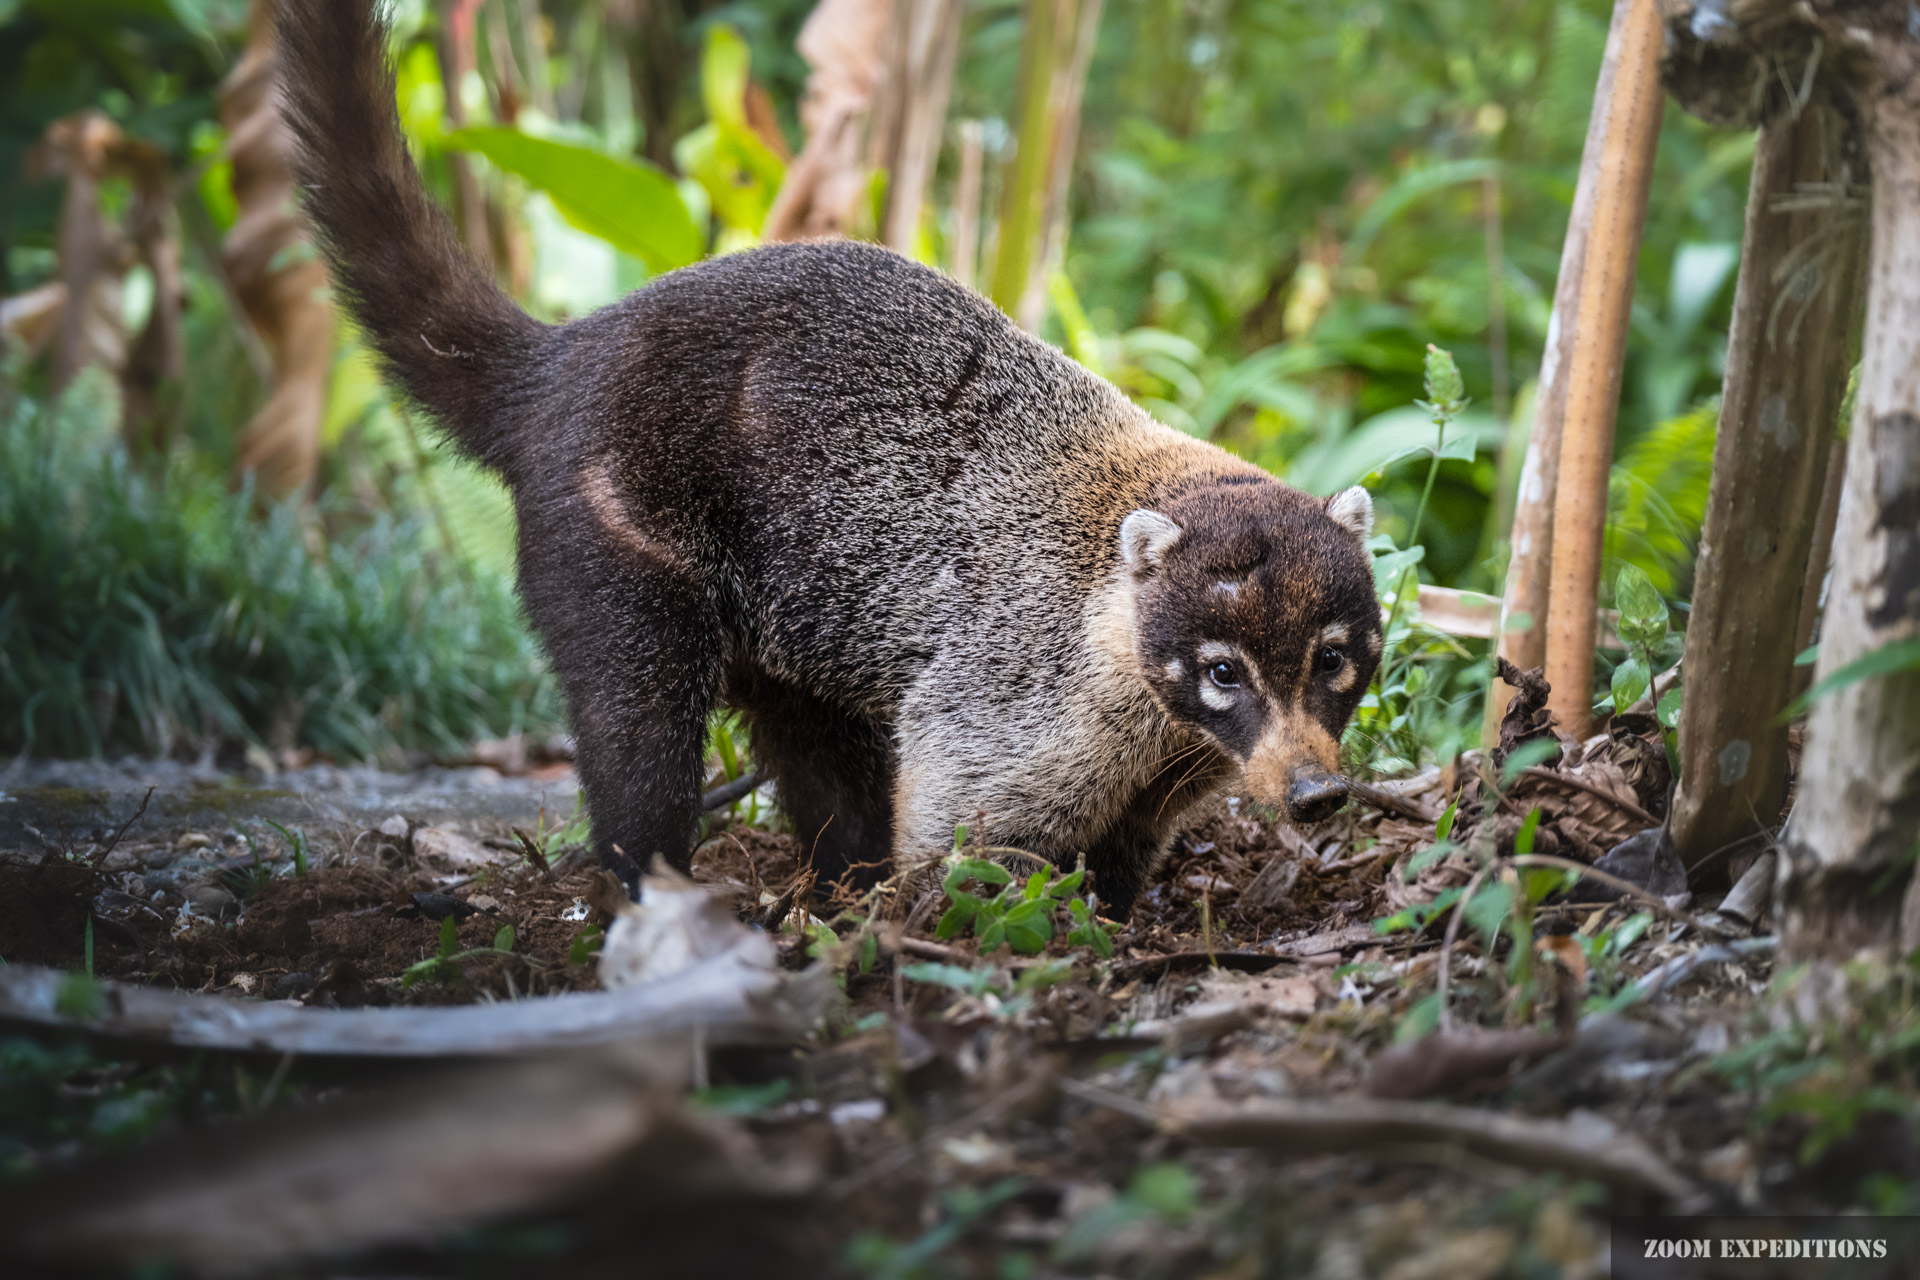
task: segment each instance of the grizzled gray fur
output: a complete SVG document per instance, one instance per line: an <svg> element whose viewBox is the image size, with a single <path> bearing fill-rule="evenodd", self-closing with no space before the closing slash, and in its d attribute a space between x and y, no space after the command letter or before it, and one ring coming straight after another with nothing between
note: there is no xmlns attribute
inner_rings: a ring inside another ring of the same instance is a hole
<svg viewBox="0 0 1920 1280"><path fill-rule="evenodd" d="M340 290L389 375L464 450L505 477L518 512L520 593L567 693L597 850L630 883L653 856L685 869L697 815L708 717L721 704L747 714L752 748L822 875L866 882L948 847L955 824L983 813L985 838L1069 865L1082 853L1106 908L1126 913L1185 809L1229 783L1309 821L1341 804L1337 742L1375 667L1382 641L1365 540L1372 510L1363 490L1315 500L1218 449L1157 424L1119 393L941 274L874 246L852 243L787 244L724 257L665 276L597 314L553 328L525 316L463 252L413 170L398 128L384 28L372 0L287 0L280 17L286 89L309 209Z"/></svg>

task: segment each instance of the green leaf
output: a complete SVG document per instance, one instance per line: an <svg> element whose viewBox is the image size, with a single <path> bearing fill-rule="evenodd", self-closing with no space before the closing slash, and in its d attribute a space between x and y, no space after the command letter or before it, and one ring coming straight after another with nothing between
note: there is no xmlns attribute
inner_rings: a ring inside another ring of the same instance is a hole
<svg viewBox="0 0 1920 1280"><path fill-rule="evenodd" d="M965 903L957 903L943 914L936 927L936 939L945 940L957 936L966 925L973 920L978 911L980 905L977 899L970 899Z"/></svg>
<svg viewBox="0 0 1920 1280"><path fill-rule="evenodd" d="M1517 855L1526 856L1533 852L1538 829L1542 816L1542 811L1537 805L1529 812L1516 833L1514 847Z"/></svg>
<svg viewBox="0 0 1920 1280"><path fill-rule="evenodd" d="M1820 648L1820 644L1816 643L1807 647L1796 655L1794 662L1795 667L1815 665L1818 659Z"/></svg>
<svg viewBox="0 0 1920 1280"><path fill-rule="evenodd" d="M963 849L969 837L970 829L966 823L956 824L954 831L953 847L956 852Z"/></svg>
<svg viewBox="0 0 1920 1280"><path fill-rule="evenodd" d="M1635 656L1626 659L1616 666L1612 675L1611 690L1616 713L1623 713L1643 696L1650 686L1651 674L1647 665L1641 658Z"/></svg>
<svg viewBox="0 0 1920 1280"><path fill-rule="evenodd" d="M439 934L438 959L449 959L458 952L457 922L454 916L450 915L442 922Z"/></svg>
<svg viewBox="0 0 1920 1280"><path fill-rule="evenodd" d="M1652 645L1666 636L1669 615L1666 604L1649 576L1638 566L1630 563L1622 566L1616 579L1615 592L1615 606L1619 615L1618 629L1622 639L1631 643Z"/></svg>
<svg viewBox="0 0 1920 1280"><path fill-rule="evenodd" d="M1792 703L1782 714L1782 719L1791 719L1803 712L1813 702L1841 689L1864 680L1920 669L1920 636L1886 645L1844 665L1820 680Z"/></svg>
<svg viewBox="0 0 1920 1280"><path fill-rule="evenodd" d="M983 929L979 929L976 921L979 951L985 955L997 950L1007 939L1008 930L1004 919L995 919Z"/></svg>
<svg viewBox="0 0 1920 1280"><path fill-rule="evenodd" d="M598 951L603 940L603 931L597 927L590 927L574 938L569 951L569 964L579 965L588 963L593 955Z"/></svg>
<svg viewBox="0 0 1920 1280"><path fill-rule="evenodd" d="M1424 560L1426 551L1424 546L1415 546L1407 549L1377 556L1372 563L1377 594L1397 589L1403 575Z"/></svg>
<svg viewBox="0 0 1920 1280"><path fill-rule="evenodd" d="M1677 728L1682 708L1683 692L1682 686L1676 684L1658 702L1655 713L1657 721L1665 728L1671 729Z"/></svg>
<svg viewBox="0 0 1920 1280"><path fill-rule="evenodd" d="M877 939L872 933L862 935L859 944L858 965L860 973L871 973L877 962Z"/></svg>
<svg viewBox="0 0 1920 1280"><path fill-rule="evenodd" d="M493 949L500 952L512 952L515 941L515 930L511 924L503 926L497 931L493 941Z"/></svg>
<svg viewBox="0 0 1920 1280"><path fill-rule="evenodd" d="M1408 860L1403 872L1404 879L1411 881L1422 871L1444 858L1456 848L1450 841L1442 840L1437 843L1412 855Z"/></svg>
<svg viewBox="0 0 1920 1280"><path fill-rule="evenodd" d="M1542 738L1527 742L1514 749L1507 757L1501 768L1501 783L1504 788L1522 774L1525 770L1557 755L1560 750L1559 742L1552 738Z"/></svg>
<svg viewBox="0 0 1920 1280"><path fill-rule="evenodd" d="M1445 810L1436 824L1436 840L1444 844L1449 840L1458 812L1458 801L1454 800Z"/></svg>
<svg viewBox="0 0 1920 1280"><path fill-rule="evenodd" d="M1047 896L1047 889L1052 878L1051 873L1044 871L1036 871L1028 879L1025 884L1023 896L1030 901L1037 900Z"/></svg>
<svg viewBox="0 0 1920 1280"><path fill-rule="evenodd" d="M448 146L479 153L501 169L514 173L551 197L557 210L574 226L636 256L654 273L663 273L697 261L705 251L704 237L694 223L671 177L646 162L616 157L584 147L537 138L513 129L494 126L473 126L447 135Z"/></svg>
<svg viewBox="0 0 1920 1280"><path fill-rule="evenodd" d="M1466 922L1480 932L1488 946L1492 946L1503 923L1514 907L1512 887L1502 881L1482 886L1464 909Z"/></svg>
<svg viewBox="0 0 1920 1280"><path fill-rule="evenodd" d="M1007 939L1015 952L1027 955L1038 954L1053 937L1053 927L1051 918L1052 904L1044 899L1021 903L1008 912L1003 922Z"/></svg>
<svg viewBox="0 0 1920 1280"><path fill-rule="evenodd" d="M1057 899L1069 899L1085 881L1085 868L1079 868L1054 882L1049 888L1049 895Z"/></svg>
<svg viewBox="0 0 1920 1280"><path fill-rule="evenodd" d="M902 977L907 980L944 987L967 994L979 994L991 988L997 976L996 971L991 966L974 969L952 964L932 962L922 962L904 966L901 970Z"/></svg>
<svg viewBox="0 0 1920 1280"><path fill-rule="evenodd" d="M688 1098L689 1104L696 1110L738 1117L752 1117L786 1100L794 1087L791 1079L782 1078L759 1084L713 1086L693 1091Z"/></svg>
<svg viewBox="0 0 1920 1280"><path fill-rule="evenodd" d="M988 885L1005 885L1011 882L1012 875L1004 866L990 860L981 858L966 857L961 859L955 864L962 877L974 879Z"/></svg>

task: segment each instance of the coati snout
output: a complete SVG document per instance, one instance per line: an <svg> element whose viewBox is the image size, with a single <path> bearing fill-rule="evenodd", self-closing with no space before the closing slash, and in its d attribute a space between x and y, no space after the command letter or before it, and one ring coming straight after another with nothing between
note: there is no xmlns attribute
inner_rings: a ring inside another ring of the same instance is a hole
<svg viewBox="0 0 1920 1280"><path fill-rule="evenodd" d="M1070 867L1083 856L1104 910L1124 917L1188 808L1235 780L1304 821L1339 803L1336 743L1377 662L1381 636L1364 541L1372 510L1362 491L1312 499L1226 452L1157 423L1119 392L941 273L872 245L827 242L768 246L673 271L606 309L559 327L536 322L494 286L490 268L471 259L420 181L399 128L385 30L376 0L283 0L277 7L286 106L309 213L340 297L368 336L388 378L467 454L502 475L516 505L520 596L567 696L596 850L631 886L653 858L689 868L711 715L725 705L747 716L751 750L822 878L864 883L948 852L956 825Z"/></svg>
<svg viewBox="0 0 1920 1280"><path fill-rule="evenodd" d="M1365 541L1371 530L1372 501L1356 486L1320 504L1281 486L1235 483L1198 490L1160 510L1136 510L1121 523L1122 554L1137 584L1136 615L1143 668L1167 713L1215 742L1241 767L1245 786L1254 799L1284 812L1296 823L1314 823L1334 813L1346 800L1346 784L1339 775L1339 738L1374 674L1383 640Z"/></svg>

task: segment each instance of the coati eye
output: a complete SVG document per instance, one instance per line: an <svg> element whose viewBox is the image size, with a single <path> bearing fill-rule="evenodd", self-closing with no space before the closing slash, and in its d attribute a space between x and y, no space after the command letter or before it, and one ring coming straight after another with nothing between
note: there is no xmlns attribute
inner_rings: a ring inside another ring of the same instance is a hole
<svg viewBox="0 0 1920 1280"><path fill-rule="evenodd" d="M1321 649L1317 659L1317 664L1320 672L1330 674L1338 671L1346 664L1346 656L1344 650L1335 646L1326 646Z"/></svg>
<svg viewBox="0 0 1920 1280"><path fill-rule="evenodd" d="M1233 665L1227 662L1217 662L1208 667L1208 677L1215 686L1224 689L1239 688L1239 683L1237 673Z"/></svg>

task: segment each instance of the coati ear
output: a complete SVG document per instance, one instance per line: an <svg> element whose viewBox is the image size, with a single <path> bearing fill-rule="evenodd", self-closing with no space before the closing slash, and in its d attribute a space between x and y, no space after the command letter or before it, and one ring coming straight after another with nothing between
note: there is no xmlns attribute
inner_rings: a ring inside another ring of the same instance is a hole
<svg viewBox="0 0 1920 1280"><path fill-rule="evenodd" d="M1146 509L1136 509L1123 520L1120 530L1120 542L1123 557L1128 568L1137 577L1145 577L1159 565L1167 552L1183 533L1182 527L1161 513Z"/></svg>
<svg viewBox="0 0 1920 1280"><path fill-rule="evenodd" d="M1327 500L1326 513L1332 520L1353 532L1360 540L1365 541L1371 534L1374 513L1372 500L1368 492L1361 486L1353 486L1334 495Z"/></svg>

